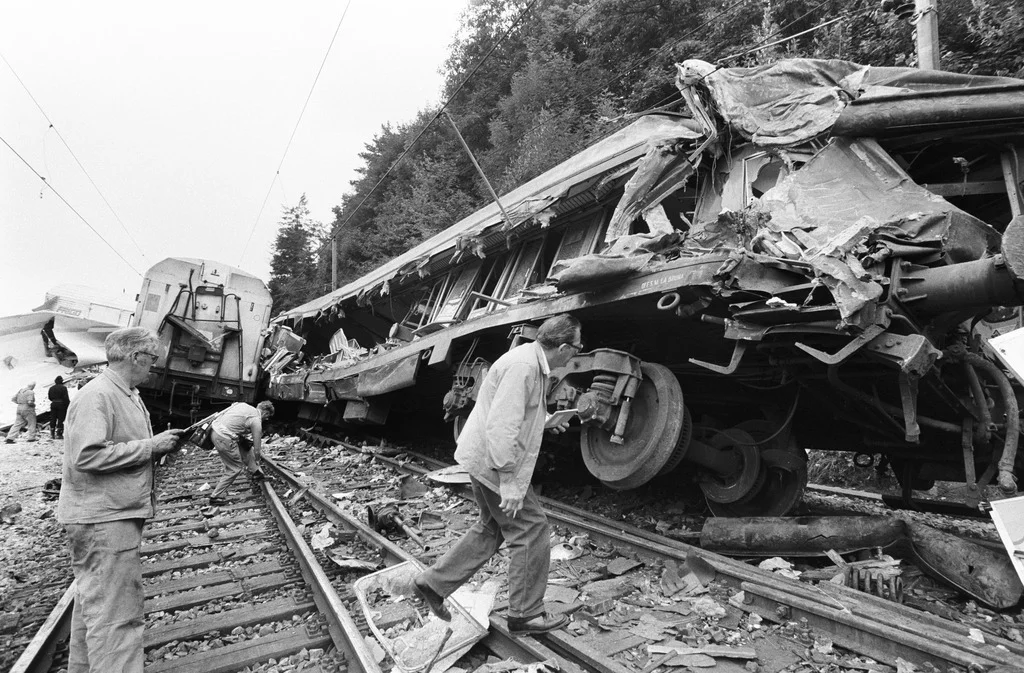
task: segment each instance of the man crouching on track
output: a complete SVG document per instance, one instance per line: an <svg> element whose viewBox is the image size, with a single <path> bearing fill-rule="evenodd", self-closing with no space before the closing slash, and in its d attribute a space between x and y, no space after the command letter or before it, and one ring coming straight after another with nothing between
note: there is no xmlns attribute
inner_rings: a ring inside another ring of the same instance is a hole
<svg viewBox="0 0 1024 673"><path fill-rule="evenodd" d="M144 521L155 514L153 460L176 449L181 430L168 430L153 437L149 414L135 387L146 380L158 357L159 339L150 329L135 327L113 331L104 342L109 367L81 389L69 407L66 421L62 482L57 514L68 535L73 569L77 581L72 618L68 673L143 673L144 597L140 551Z"/></svg>
<svg viewBox="0 0 1024 673"><path fill-rule="evenodd" d="M262 423L270 418L275 411L271 401L262 401L255 408L248 404L239 402L234 404L219 414L212 423L211 439L225 467L225 474L218 482L209 499L209 505L223 505L228 502L225 496L229 487L244 468L248 470L254 479L263 479L263 473L256 462L261 453ZM246 435L252 438L250 449Z"/></svg>
<svg viewBox="0 0 1024 673"><path fill-rule="evenodd" d="M518 346L499 357L486 375L477 400L458 439L455 458L470 474L474 497L479 508L479 521L435 564L413 580L416 593L437 616L448 621L451 616L443 600L463 584L495 554L505 540L511 551L508 574L508 629L514 635L548 632L562 627L569 621L565 615L548 616L543 607L550 562L550 531L547 518L530 484L546 424L546 392L550 370L565 366L582 349L580 322L571 316L564 314L547 319L538 330L536 342ZM567 421L551 430L563 433Z"/></svg>

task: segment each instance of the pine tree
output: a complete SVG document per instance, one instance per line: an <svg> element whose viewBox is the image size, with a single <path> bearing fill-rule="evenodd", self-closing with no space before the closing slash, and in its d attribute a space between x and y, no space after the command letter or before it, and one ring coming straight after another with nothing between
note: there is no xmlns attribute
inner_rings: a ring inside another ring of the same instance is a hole
<svg viewBox="0 0 1024 673"><path fill-rule="evenodd" d="M311 219L305 193L296 206L284 210L279 230L272 249L271 274L269 285L276 313L288 310L323 294L324 290L317 282L317 259L320 253L323 225Z"/></svg>

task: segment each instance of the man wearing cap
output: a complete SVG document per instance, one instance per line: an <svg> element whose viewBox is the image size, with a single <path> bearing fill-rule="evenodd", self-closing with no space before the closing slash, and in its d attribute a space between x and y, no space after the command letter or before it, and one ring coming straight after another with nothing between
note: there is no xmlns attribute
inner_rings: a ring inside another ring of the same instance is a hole
<svg viewBox="0 0 1024 673"><path fill-rule="evenodd" d="M70 403L69 394L61 376L57 376L54 380L54 384L48 389L48 397L50 401L50 411L51 419L50 426L52 439L62 439L64 435L64 425L68 407Z"/></svg>

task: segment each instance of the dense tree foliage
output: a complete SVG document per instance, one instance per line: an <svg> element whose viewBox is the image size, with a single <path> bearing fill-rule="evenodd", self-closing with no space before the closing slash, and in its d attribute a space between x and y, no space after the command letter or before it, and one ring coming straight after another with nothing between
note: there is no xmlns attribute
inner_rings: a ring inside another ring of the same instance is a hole
<svg viewBox="0 0 1024 673"><path fill-rule="evenodd" d="M447 108L498 194L509 191L631 120L637 113L678 104L680 98L673 84L674 63L693 57L725 66L750 66L790 57L838 58L871 65L917 65L912 25L893 14L881 11L879 0L477 0L467 10L444 67ZM383 127L361 155L365 165L337 208L331 229L339 240L339 280L352 280L451 225L489 200L488 191L462 148L448 120L430 108L405 125ZM942 67L955 72L1024 76L1024 0L939 0ZM304 282L314 295L321 293L330 273L322 267L319 275L282 258L271 284L280 310L309 295L297 292ZM281 234L300 238L299 214L287 212ZM294 244L279 237L277 251Z"/></svg>
<svg viewBox="0 0 1024 673"><path fill-rule="evenodd" d="M292 308L323 294L330 289L324 285L321 279L325 277L324 268L326 264L319 263L323 234L323 225L311 219L305 193L296 206L284 210L272 251L271 268L271 277L268 283L275 311L279 312ZM329 281L329 272L325 275Z"/></svg>

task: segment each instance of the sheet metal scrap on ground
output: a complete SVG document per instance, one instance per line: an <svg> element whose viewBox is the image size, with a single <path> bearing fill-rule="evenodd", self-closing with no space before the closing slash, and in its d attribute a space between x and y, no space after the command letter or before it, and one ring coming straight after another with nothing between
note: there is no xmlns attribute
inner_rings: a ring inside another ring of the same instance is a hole
<svg viewBox="0 0 1024 673"><path fill-rule="evenodd" d="M1019 188L1024 120L1024 80L798 59L755 68L717 68L697 60L678 65L677 84L691 114L649 114L499 199L503 210L492 203L380 268L326 296L277 316L268 367L270 396L317 423L399 423L425 408L460 427L487 367L516 339L530 339L530 325L551 314L570 310L582 320L588 348L563 371L556 406L580 409L579 443L586 468L609 488L633 488L676 468L701 489L715 515L781 515L798 503L806 481L806 448L850 451L888 460L909 497L938 479L967 482L968 505L976 506L989 483L1013 493L1019 421L1011 382L982 346L994 330L1018 327L1024 272L1024 225Z"/></svg>

